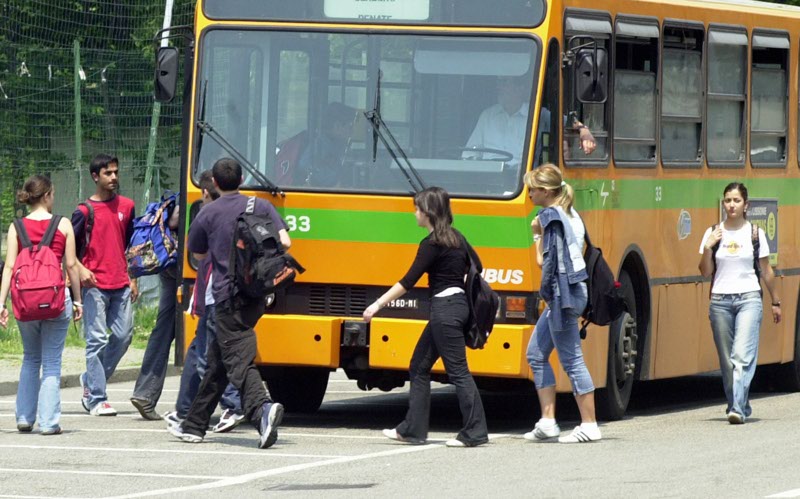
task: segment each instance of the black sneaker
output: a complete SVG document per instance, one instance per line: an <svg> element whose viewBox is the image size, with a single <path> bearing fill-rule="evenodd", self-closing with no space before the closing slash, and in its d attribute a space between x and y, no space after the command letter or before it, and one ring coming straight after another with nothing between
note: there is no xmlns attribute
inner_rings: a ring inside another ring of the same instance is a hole
<svg viewBox="0 0 800 499"><path fill-rule="evenodd" d="M161 420L162 418L155 410L152 406L148 400L132 397L130 400L132 404L138 411L142 417L147 420Z"/></svg>
<svg viewBox="0 0 800 499"><path fill-rule="evenodd" d="M281 403L274 403L266 402L262 407L262 414L259 426L260 438L259 448L264 449L271 447L277 441L278 435L277 429L282 420L284 409Z"/></svg>

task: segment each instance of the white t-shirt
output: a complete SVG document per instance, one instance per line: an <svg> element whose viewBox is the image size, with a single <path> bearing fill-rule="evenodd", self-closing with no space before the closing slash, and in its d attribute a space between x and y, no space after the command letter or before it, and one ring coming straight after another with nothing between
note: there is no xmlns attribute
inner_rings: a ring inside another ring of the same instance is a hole
<svg viewBox="0 0 800 499"><path fill-rule="evenodd" d="M576 239L579 251L583 254L585 243L585 227L583 222L580 216L574 208L571 211L571 217L568 217L570 222L571 227L574 235Z"/></svg>
<svg viewBox="0 0 800 499"><path fill-rule="evenodd" d="M212 293L212 288L213 276L210 272L208 278L206 287L205 298L204 296L205 301L205 305L208 306L215 305L215 300Z"/></svg>
<svg viewBox="0 0 800 499"><path fill-rule="evenodd" d="M712 288L712 294L735 294L761 290L761 288L755 273L753 262L753 255L752 232L751 224L747 222L738 230L726 230L723 223L722 239L716 254L716 272ZM768 241L763 230L759 227L758 231L760 243L759 258L769 257L769 250ZM706 241L712 232L709 226L702 239L699 252L703 254Z"/></svg>
<svg viewBox="0 0 800 499"><path fill-rule="evenodd" d="M466 147L481 147L501 150L512 154L513 158L509 164L520 164L523 149L526 145L525 138L528 122L528 103L523 103L515 114L509 115L500 104L496 104L486 109L482 112L470 137L467 142ZM464 151L463 157L471 157L470 151ZM483 159L489 159L493 155L486 153Z"/></svg>

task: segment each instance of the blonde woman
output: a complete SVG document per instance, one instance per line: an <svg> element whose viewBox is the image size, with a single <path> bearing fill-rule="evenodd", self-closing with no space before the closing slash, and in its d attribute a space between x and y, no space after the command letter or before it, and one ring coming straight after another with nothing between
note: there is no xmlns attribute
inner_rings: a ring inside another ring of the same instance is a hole
<svg viewBox="0 0 800 499"><path fill-rule="evenodd" d="M540 295L548 305L537 322L528 346L527 355L533 374L541 409L541 418L532 430L523 436L528 440L544 440L560 436L560 428L555 419L556 394L554 373L548 359L555 347L562 366L569 376L583 422L568 435L559 438L560 443L580 443L601 440L601 433L596 421L593 382L584 361L577 321L587 304L586 268L583 258L585 227L580 217L573 207L574 190L564 180L560 170L552 164L547 164L527 173L524 179L531 199L541 209L532 223L532 229L536 242L537 262L542 268Z"/></svg>
<svg viewBox="0 0 800 499"><path fill-rule="evenodd" d="M31 432L36 420L43 435L56 435L61 433L60 421L60 384L62 355L70 319L79 320L82 314L79 273L73 229L69 218L61 218L50 247L57 257L62 260L70 277L72 294L78 301L73 302L67 293L64 311L56 318L45 320L17 321L23 344L23 358L16 400L16 412L17 428L20 432ZM39 175L34 175L27 179L18 196L19 201L28 205L30 214L21 220L32 245L40 244L51 221L55 193L53 184L49 178ZM8 229L6 262L0 287L0 325L7 328L9 313L5 306L9 293L14 266L21 247L15 226L12 222Z"/></svg>

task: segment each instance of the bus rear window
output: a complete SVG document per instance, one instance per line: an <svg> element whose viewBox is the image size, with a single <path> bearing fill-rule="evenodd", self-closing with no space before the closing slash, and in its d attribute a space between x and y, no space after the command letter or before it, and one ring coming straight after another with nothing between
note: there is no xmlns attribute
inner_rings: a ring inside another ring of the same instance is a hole
<svg viewBox="0 0 800 499"><path fill-rule="evenodd" d="M208 18L223 20L293 21L302 22L392 24L426 24L437 25L535 27L543 21L545 14L545 0L493 0L491 9L487 8L486 0L272 0L204 0L203 11Z"/></svg>

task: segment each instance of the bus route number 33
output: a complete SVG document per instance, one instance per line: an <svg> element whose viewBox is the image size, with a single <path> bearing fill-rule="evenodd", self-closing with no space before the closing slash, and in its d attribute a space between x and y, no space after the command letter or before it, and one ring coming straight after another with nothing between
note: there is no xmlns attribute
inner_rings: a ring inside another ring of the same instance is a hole
<svg viewBox="0 0 800 499"><path fill-rule="evenodd" d="M303 232L309 232L311 228L311 224L310 217L306 216L287 215L285 218L287 224L290 232L296 231Z"/></svg>

